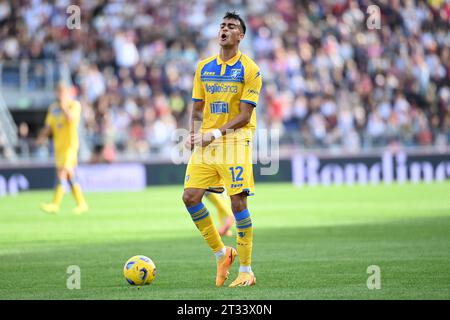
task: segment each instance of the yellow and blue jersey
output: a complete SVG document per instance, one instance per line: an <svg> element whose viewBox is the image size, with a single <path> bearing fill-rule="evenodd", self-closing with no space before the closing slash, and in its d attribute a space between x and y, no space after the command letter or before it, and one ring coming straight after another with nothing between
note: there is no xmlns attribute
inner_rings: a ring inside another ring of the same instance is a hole
<svg viewBox="0 0 450 320"><path fill-rule="evenodd" d="M237 116L240 112L240 103L242 102L257 106L262 84L262 80L260 70L256 63L247 56L238 51L236 55L226 62L222 61L219 55L216 55L199 62L195 74L192 101L204 101L203 119L202 123L201 132L207 132L220 127ZM233 133L220 138L217 142L232 141L234 142L248 140L252 138L256 125L256 112L253 112L250 122L245 126L237 130Z"/></svg>
<svg viewBox="0 0 450 320"><path fill-rule="evenodd" d="M81 106L79 102L75 100L71 100L68 105L68 109L71 115L71 121L67 120L62 111L57 105L57 102L49 107L45 120L45 124L50 127L52 132L55 151L55 154L62 154L69 151L77 152L79 147L78 128L81 112Z"/></svg>

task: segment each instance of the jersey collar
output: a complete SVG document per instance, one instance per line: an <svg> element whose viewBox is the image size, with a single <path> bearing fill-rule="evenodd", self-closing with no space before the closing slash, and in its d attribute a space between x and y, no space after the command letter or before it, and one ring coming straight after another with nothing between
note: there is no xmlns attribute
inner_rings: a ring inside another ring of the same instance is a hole
<svg viewBox="0 0 450 320"><path fill-rule="evenodd" d="M230 59L225 62L220 58L220 55L217 56L217 64L220 65L224 64L224 63L229 66L233 66L239 60L241 56L241 52L242 51L238 50L236 55L234 56Z"/></svg>

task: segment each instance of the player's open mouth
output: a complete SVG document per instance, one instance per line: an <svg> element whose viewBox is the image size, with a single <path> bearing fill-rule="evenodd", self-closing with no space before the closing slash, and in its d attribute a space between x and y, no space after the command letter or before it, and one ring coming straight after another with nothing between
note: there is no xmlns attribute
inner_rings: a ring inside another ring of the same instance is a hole
<svg viewBox="0 0 450 320"><path fill-rule="evenodd" d="M226 34L222 34L220 38L221 41L222 39L222 41L227 39L227 35Z"/></svg>

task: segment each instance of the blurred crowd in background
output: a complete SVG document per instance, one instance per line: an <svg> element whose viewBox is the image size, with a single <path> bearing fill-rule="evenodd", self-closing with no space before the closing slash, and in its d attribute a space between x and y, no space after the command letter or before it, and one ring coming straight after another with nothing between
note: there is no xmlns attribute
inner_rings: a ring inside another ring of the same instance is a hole
<svg viewBox="0 0 450 320"><path fill-rule="evenodd" d="M333 148L345 151L357 151L375 147L396 146L446 146L450 140L450 0L415 1L411 0L360 1L352 0L322 0L318 1L276 0L173 1L169 0L133 1L55 1L32 0L28 1L0 1L0 60L53 59L69 65L71 78L83 107L82 131L92 154L110 160L121 154L146 157L151 154L166 154L172 145L171 135L176 128L187 128L193 77L197 61L218 53L217 37L220 21L227 10L236 9L247 22L247 34L240 50L253 58L260 67L263 78L263 91L256 109L259 129L278 129L282 143L288 146L296 145L302 148ZM77 3L81 9L81 29L69 30L66 26L67 6ZM381 9L380 29L369 30L367 7L375 4Z"/></svg>

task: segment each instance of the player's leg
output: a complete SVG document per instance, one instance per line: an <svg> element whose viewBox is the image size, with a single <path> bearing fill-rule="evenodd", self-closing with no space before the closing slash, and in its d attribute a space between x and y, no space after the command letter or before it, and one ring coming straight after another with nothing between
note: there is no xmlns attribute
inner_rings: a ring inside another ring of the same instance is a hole
<svg viewBox="0 0 450 320"><path fill-rule="evenodd" d="M247 200L248 192L243 192L231 196L232 208L236 219L237 237L237 249L240 261L239 274L236 280L231 283L229 287L244 286L250 286L256 284L256 279L251 268L253 241L253 228L250 213L247 207Z"/></svg>
<svg viewBox="0 0 450 320"><path fill-rule="evenodd" d="M228 277L230 268L237 254L235 249L230 247L225 246L219 234L207 209L202 202L203 195L207 189L219 187L223 190L223 184L214 165L205 163L201 149L196 149L193 154L187 167L184 186L183 201L193 221L201 233L208 245L215 254L217 263L216 286L222 286Z"/></svg>
<svg viewBox="0 0 450 320"><path fill-rule="evenodd" d="M231 283L230 287L241 286L248 286L256 283L256 279L251 269L252 252L253 242L253 228L250 213L247 207L247 196L253 195L254 189L251 144L232 144L226 145L225 156L225 163L221 166L220 173L224 181L231 199L232 210L235 218L237 231L237 249L240 262L239 274L236 280Z"/></svg>
<svg viewBox="0 0 450 320"><path fill-rule="evenodd" d="M76 214L81 214L87 212L89 208L82 192L81 185L77 182L73 168L72 168L67 169L68 182L70 186L72 194L77 204L73 211Z"/></svg>
<svg viewBox="0 0 450 320"><path fill-rule="evenodd" d="M208 211L202 201L205 192L209 187L211 185L218 183L218 179L215 175L214 169L206 165L189 163L187 168L183 194L182 199L189 213L191 218L198 229L209 246L217 256L221 255L225 249L225 247Z"/></svg>
<svg viewBox="0 0 450 320"><path fill-rule="evenodd" d="M73 211L76 214L80 214L85 212L89 209L84 198L80 185L76 181L74 172L77 165L77 158L78 154L77 150L69 149L64 152L61 158L59 158L59 165L62 169L61 170L64 174L65 179L68 183L70 187L72 194L77 204Z"/></svg>
<svg viewBox="0 0 450 320"><path fill-rule="evenodd" d="M214 205L217 210L220 222L220 226L218 231L221 236L232 236L232 232L230 228L231 228L234 222L233 213L231 209L223 195L218 193L210 192L206 192L205 195L208 200Z"/></svg>
<svg viewBox="0 0 450 320"><path fill-rule="evenodd" d="M236 250L233 248L225 246L219 234L207 209L202 202L202 198L205 192L205 189L191 188L185 188L183 195L183 201L193 221L207 243L216 256L217 264L216 286L222 286L229 275L229 269L237 254Z"/></svg>
<svg viewBox="0 0 450 320"><path fill-rule="evenodd" d="M55 184L54 192L52 202L48 203L45 203L41 204L41 208L44 212L49 213L58 213L60 208L60 205L62 201L64 194L65 190L64 189L64 185L67 178L67 174L65 170L63 168L59 168L57 167L56 169Z"/></svg>

